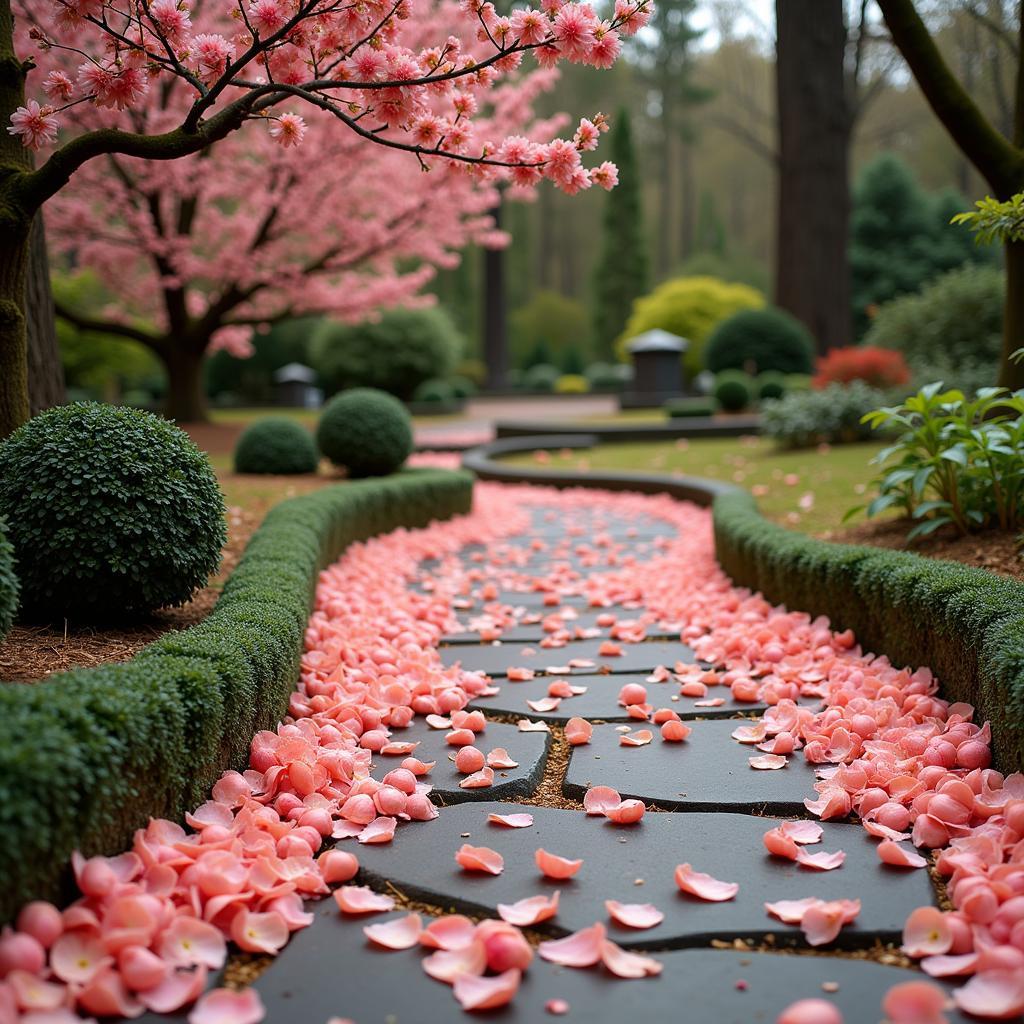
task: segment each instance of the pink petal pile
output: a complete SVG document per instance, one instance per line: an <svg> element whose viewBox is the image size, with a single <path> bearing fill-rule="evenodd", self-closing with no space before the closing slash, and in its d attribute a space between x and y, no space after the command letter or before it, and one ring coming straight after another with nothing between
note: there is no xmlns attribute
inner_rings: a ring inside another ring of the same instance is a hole
<svg viewBox="0 0 1024 1024"><path fill-rule="evenodd" d="M253 738L248 771L226 773L185 824L152 820L122 855L73 860L81 897L63 911L42 903L29 904L0 939L0 1024L41 1013L49 1021L173 1011L198 999L229 947L274 954L309 920L302 901L330 891L345 914L355 916L392 907L389 898L351 884L359 865L332 842L387 843L405 823L436 818L427 780L434 764L419 759L402 733L418 715L443 732L466 788L488 787L496 770L516 764L504 749L486 749L486 718L467 704L534 670L510 670L507 681L442 665L437 648L443 634L467 628L457 615L469 608L496 636L532 612L499 602L500 592L542 592L553 619L540 646L557 646L577 637L564 598L578 596L601 611L602 658L618 658L624 644L642 640L650 623L670 625L710 669L683 663L655 670L646 682L712 707L726 702L710 692L727 686L733 700L770 705L761 722L738 726L736 740L756 747L759 769L800 754L817 768L818 782L806 808L823 820L856 814L892 870L923 866L913 847L936 851L936 869L948 878L953 910L915 914L907 924L905 947L933 977L969 979L954 995L959 1008L976 1016L1000 1020L1024 1011L1024 778L991 769L988 726L975 724L973 707L943 701L930 671L900 669L858 647L853 635L734 587L715 562L709 512L661 496L601 495L600 509L621 518L655 517L677 527L677 535L647 544L644 561L572 518L595 512L595 492L562 492L479 484L473 515L356 544L321 577L298 684L282 724ZM452 984L455 997L467 1010L499 1006L513 997L533 952L517 930L556 914L558 893L501 906L501 920L467 925L403 919L402 925L374 928L369 940L392 949L414 941L434 950L424 968ZM621 978L655 975L662 965L614 946L598 923L572 936L540 945L541 957L574 967L601 964ZM529 531L531 503L549 506L595 569L585 577L567 561L550 560L542 572L528 569L525 556L547 542L501 545L501 539ZM802 928L811 944L829 943L860 909L856 899L824 901L810 897L767 907L767 911ZM771 856L790 856L808 869L835 870L843 855L806 852L817 839L811 822L784 823L764 838ZM678 744L691 730L669 708L654 709L645 686L619 695L630 715L661 729L661 740ZM586 810L622 825L641 821L644 805L599 787L587 792ZM209 994L196 1005L194 1022L259 1020L260 1007ZM736 887L682 864L675 873L680 889L705 900L731 899ZM573 861L540 850L540 871L565 879ZM499 863L484 846L462 853L470 871ZM653 921L654 908L619 904L612 917ZM628 729L619 742L642 747L655 738L652 729ZM590 741L589 723L575 718L565 733L575 744ZM427 557L440 560L417 591L408 586ZM599 671L593 661L574 658L555 674ZM543 700L570 700L573 691L559 686ZM520 730L548 732L547 723L521 720ZM455 557L468 544L480 545L479 559Z"/></svg>

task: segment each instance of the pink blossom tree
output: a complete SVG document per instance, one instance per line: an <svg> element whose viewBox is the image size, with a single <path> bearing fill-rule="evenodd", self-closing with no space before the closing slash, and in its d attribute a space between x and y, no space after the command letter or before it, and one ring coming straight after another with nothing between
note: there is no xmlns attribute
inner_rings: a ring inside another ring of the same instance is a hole
<svg viewBox="0 0 1024 1024"><path fill-rule="evenodd" d="M93 270L118 302L98 316L58 304L58 314L76 326L143 343L164 362L169 383L166 413L181 422L205 419L202 361L209 351L221 347L240 357L249 355L253 331L292 316L326 314L345 320L359 319L382 307L432 301L419 293L438 267L454 265L458 249L469 242L500 246L504 240L487 214L498 199L494 186L449 164L418 174L409 154L365 142L325 111L309 113L303 145L284 145L262 126L248 126L204 152L168 164L117 155L85 165L45 207L52 249ZM488 129L505 134L514 130L535 141L548 140L565 120L533 121L532 106L537 94L553 85L557 72L538 69L498 85L488 96ZM164 118L169 98L152 91L135 115L154 127ZM70 111L83 131L97 118L95 106Z"/></svg>
<svg viewBox="0 0 1024 1024"><path fill-rule="evenodd" d="M618 58L621 33L634 33L649 17L650 0L617 0L611 20L601 20L588 4L550 0L501 17L488 0L465 0L442 16L433 0L210 0L193 10L187 0L27 0L14 11L9 0L0 0L0 116L10 124L0 139L0 438L28 417L24 292L32 218L89 161L121 157L163 162L205 153L250 122L262 121L269 136L284 148L302 145L327 114L364 142L414 155L424 169L449 164L478 180L531 186L545 177L569 192L614 181L614 168L606 163L587 171L580 154L596 145L597 127L584 121L575 138L541 142L519 135L488 135L487 102L498 86L517 74L527 52L546 68L564 59L607 68ZM163 118L139 116L151 91L163 96L181 90L186 100L167 102ZM102 125L75 131L70 112L81 106L102 111ZM76 61L75 75L46 64L55 51ZM29 59L29 42L41 48L39 71ZM46 151L38 167L32 166L34 150ZM405 34L406 22L415 28L413 41ZM363 184L359 171L349 188Z"/></svg>

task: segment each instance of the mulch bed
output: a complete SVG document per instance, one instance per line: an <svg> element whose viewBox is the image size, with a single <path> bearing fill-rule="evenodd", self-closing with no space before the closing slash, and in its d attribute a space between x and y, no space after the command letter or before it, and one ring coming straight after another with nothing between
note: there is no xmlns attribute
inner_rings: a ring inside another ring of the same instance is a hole
<svg viewBox="0 0 1024 1024"><path fill-rule="evenodd" d="M988 570L998 575L1024 580L1024 561L1021 557L1021 533L1014 531L995 531L963 537L951 532L939 531L937 535L907 543L906 535L910 528L904 520L884 520L820 533L821 539L850 544L865 544L895 550L908 550L926 557L953 561Z"/></svg>
<svg viewBox="0 0 1024 1024"><path fill-rule="evenodd" d="M237 564L247 543L275 500L253 501L246 507L232 506L228 508L228 540L223 551L220 572L184 606L162 610L135 624L111 627L95 626L77 626L63 622L48 624L17 624L5 640L0 643L0 682L35 682L56 672L130 659L142 648L166 632L185 628L200 622L213 608L225 581ZM262 480L292 479L266 477Z"/></svg>

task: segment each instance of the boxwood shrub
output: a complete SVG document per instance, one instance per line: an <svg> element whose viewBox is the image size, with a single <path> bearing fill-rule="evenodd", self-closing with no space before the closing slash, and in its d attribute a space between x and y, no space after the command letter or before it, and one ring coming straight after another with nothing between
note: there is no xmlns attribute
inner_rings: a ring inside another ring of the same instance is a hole
<svg viewBox="0 0 1024 1024"><path fill-rule="evenodd" d="M762 592L768 600L829 618L836 629L851 628L864 649L885 653L894 664L931 667L941 683L943 696L952 701L964 701L977 707L976 721L991 721L995 762L1005 771L1020 770L1024 763L1024 584L982 570L899 551L831 543L788 530L765 520L749 493L737 490L715 498L714 517L717 560L737 584Z"/></svg>
<svg viewBox="0 0 1024 1024"><path fill-rule="evenodd" d="M271 416L256 421L243 432L235 448L234 463L236 473L293 475L315 473L318 462L318 453L311 433L300 424L283 416Z"/></svg>
<svg viewBox="0 0 1024 1024"><path fill-rule="evenodd" d="M17 609L19 592L19 585L14 569L13 547L7 539L5 523L0 518L0 641L9 632Z"/></svg>
<svg viewBox="0 0 1024 1024"><path fill-rule="evenodd" d="M119 852L150 816L178 817L203 800L223 769L245 767L251 736L281 720L296 682L304 635L318 573L353 542L400 526L417 527L470 509L472 476L437 470L409 470L389 477L336 485L283 502L271 510L250 543L211 615L194 627L162 636L130 661L54 675L32 686L0 686L0 922L8 920L27 899L68 896L67 859L74 848L88 855Z"/></svg>
<svg viewBox="0 0 1024 1024"><path fill-rule="evenodd" d="M718 407L718 403L713 397L695 396L687 396L668 400L664 404L664 409L670 419L683 418L710 418L714 416Z"/></svg>

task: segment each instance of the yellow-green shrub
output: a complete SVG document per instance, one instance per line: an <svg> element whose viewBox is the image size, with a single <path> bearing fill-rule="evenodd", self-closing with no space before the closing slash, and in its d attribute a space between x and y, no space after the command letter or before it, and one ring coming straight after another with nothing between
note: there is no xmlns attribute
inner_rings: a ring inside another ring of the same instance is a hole
<svg viewBox="0 0 1024 1024"><path fill-rule="evenodd" d="M580 394L589 392L589 382L585 376L578 374L564 374L555 381L555 389L556 393L565 394Z"/></svg>
<svg viewBox="0 0 1024 1024"><path fill-rule="evenodd" d="M708 276L672 278L658 286L652 293L635 301L632 314L617 347L621 358L628 358L627 340L652 329L659 328L689 340L690 346L684 358L685 369L691 377L704 368L703 350L705 340L717 324L741 310L763 308L766 299L759 291L747 285L732 283Z"/></svg>

